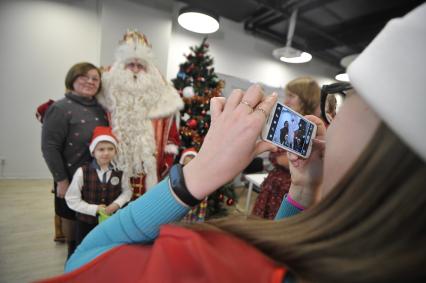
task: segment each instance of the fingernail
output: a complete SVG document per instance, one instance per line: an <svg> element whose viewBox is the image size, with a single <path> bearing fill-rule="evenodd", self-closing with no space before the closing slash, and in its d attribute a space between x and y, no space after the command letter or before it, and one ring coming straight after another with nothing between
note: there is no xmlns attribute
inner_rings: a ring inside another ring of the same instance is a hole
<svg viewBox="0 0 426 283"><path fill-rule="evenodd" d="M268 100L272 100L276 98L275 97L278 95L276 94L278 93L274 92L269 96L267 98Z"/></svg>

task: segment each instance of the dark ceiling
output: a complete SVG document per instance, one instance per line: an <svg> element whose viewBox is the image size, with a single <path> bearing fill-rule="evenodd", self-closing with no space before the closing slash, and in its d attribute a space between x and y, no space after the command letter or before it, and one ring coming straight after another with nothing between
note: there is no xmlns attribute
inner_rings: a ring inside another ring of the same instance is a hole
<svg viewBox="0 0 426 283"><path fill-rule="evenodd" d="M294 34L291 46L309 52L314 56L336 67L340 67L340 61L343 57L353 54L360 53L383 27L389 19L401 16L425 1L415 0L180 0L180 1L195 7L209 10L224 18L244 24L245 30L253 35L283 46L285 46L290 15L294 9L298 9L298 15Z"/></svg>

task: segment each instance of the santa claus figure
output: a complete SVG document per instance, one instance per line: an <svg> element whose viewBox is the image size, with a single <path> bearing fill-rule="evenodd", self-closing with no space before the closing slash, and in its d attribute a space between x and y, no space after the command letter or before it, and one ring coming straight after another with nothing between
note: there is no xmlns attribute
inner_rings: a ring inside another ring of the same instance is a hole
<svg viewBox="0 0 426 283"><path fill-rule="evenodd" d="M178 151L179 136L175 117L183 106L183 102L174 87L164 79L154 64L152 50L146 36L136 31L129 31L124 36L115 53L115 61L102 77L103 90L98 96L98 101L110 112L110 123L114 134L119 141L118 146L118 154L115 161L117 167L130 179L133 189L133 199L138 197L164 177L167 173Z"/></svg>

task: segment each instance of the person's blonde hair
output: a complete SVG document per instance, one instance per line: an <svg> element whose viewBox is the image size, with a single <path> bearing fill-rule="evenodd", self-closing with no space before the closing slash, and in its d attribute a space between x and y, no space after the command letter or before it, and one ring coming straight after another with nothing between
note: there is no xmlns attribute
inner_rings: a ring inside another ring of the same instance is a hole
<svg viewBox="0 0 426 283"><path fill-rule="evenodd" d="M304 115L314 114L319 105L320 101L320 88L317 82L313 78L309 77L299 77L289 82L286 86L286 91L290 92L296 95L300 98L301 106L300 113Z"/></svg>
<svg viewBox="0 0 426 283"><path fill-rule="evenodd" d="M424 162L415 154L386 126L382 124L368 147L351 169L336 187L317 205L295 216L276 221L253 219L247 220L240 218L214 220L206 223L204 227L215 227L232 234L252 244L268 256L284 265L300 280L312 282L426 282L426 167Z"/></svg>

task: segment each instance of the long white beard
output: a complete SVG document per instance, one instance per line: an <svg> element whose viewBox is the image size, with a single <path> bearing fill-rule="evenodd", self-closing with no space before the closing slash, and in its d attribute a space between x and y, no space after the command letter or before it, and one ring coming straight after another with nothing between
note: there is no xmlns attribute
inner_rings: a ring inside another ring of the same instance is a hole
<svg viewBox="0 0 426 283"><path fill-rule="evenodd" d="M157 183L157 167L155 134L151 120L154 119L168 117L177 113L183 106L183 102L179 95L170 82L165 81L158 70L151 62L147 62L147 71L139 74L135 77L132 72L124 69L124 63L115 62L109 71L102 75L103 91L97 95L98 101L111 113L111 125L113 132L119 140L118 147L118 152L115 162L118 169L122 170L125 177L134 177L141 173L146 173L146 187L149 188Z"/></svg>
<svg viewBox="0 0 426 283"><path fill-rule="evenodd" d="M165 85L164 84L160 75L156 70L148 65L148 69L147 72L142 72L134 75L131 71L124 69L124 63L113 66L110 72L103 74L104 91L102 96L101 94L99 101L111 112L116 108L117 100L122 101L128 100L125 96L135 98L137 103L139 103L144 106L144 114L148 117L150 110L158 105L162 90L159 86Z"/></svg>
<svg viewBox="0 0 426 283"><path fill-rule="evenodd" d="M124 63L115 63L112 67L110 71L103 74L102 79L103 87L101 92L97 96L98 101L110 112L113 112L116 104L116 99L122 100L122 94L127 94L131 96L138 97L138 102L144 104L146 117L152 119L168 117L177 113L185 105L176 90L170 82L164 80L157 68L151 63L147 63L147 72L139 73L136 77L129 71L124 69Z"/></svg>
<svg viewBox="0 0 426 283"><path fill-rule="evenodd" d="M143 73L135 77L131 72L119 66L118 68L109 73L103 96L99 101L108 109L111 114L111 122L112 130L119 141L118 146L118 153L115 159L115 163L118 169L123 171L125 177L135 177L140 173L146 173L146 184L148 188L157 183L156 146L152 122L148 115L151 108L156 105L159 95L153 90L156 88L151 85L161 83L150 73Z"/></svg>

